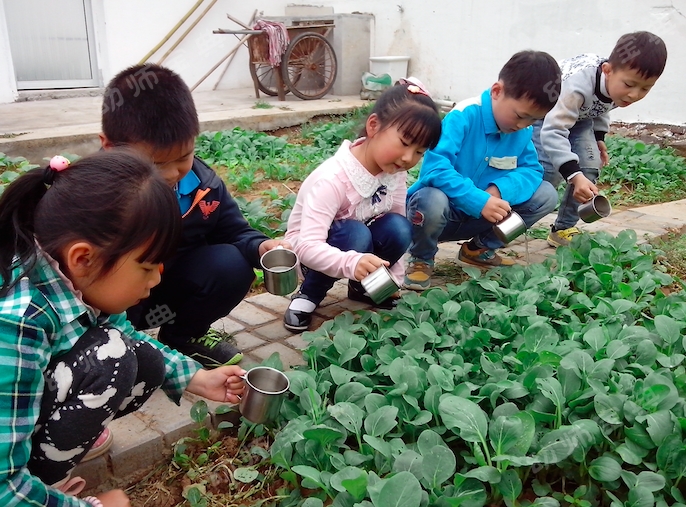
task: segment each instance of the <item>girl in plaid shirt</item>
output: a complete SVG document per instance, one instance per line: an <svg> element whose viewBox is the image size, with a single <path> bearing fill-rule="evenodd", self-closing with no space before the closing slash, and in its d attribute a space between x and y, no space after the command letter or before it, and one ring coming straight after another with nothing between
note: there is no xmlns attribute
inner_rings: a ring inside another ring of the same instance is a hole
<svg viewBox="0 0 686 507"><path fill-rule="evenodd" d="M161 262L173 253L181 231L181 219L174 192L166 185L153 166L129 152L104 152L80 160L72 165L62 157L54 157L47 169L34 169L11 184L0 198L0 506L129 506L125 492L114 490L81 500L65 492L65 484L75 484L70 475L111 420L138 409L159 387L177 404L184 389L216 401L236 403L244 385L240 377L245 373L239 366L226 366L211 370L134 329L126 319L124 310L147 297L160 280Z"/></svg>

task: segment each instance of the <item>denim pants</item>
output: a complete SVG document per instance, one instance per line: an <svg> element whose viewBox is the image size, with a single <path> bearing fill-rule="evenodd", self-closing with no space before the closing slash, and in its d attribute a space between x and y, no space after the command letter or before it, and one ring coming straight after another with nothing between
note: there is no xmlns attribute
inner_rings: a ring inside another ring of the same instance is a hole
<svg viewBox="0 0 686 507"><path fill-rule="evenodd" d="M477 243L489 249L499 248L505 245L492 233L493 223L483 218L475 218L451 207L447 196L439 189L432 187L424 187L414 193L407 200L407 215L412 224L412 244L409 250L411 255L420 260L431 261L437 252L439 242L461 240L475 238ZM529 201L510 207L521 216L528 228L554 209L557 202L557 194L554 188L544 180Z"/></svg>
<svg viewBox="0 0 686 507"><path fill-rule="evenodd" d="M601 164L600 154L593 128L593 120L579 120L569 131L569 140L571 147L571 151L579 157L579 164L582 172L591 182L596 183L599 175ZM565 192L562 199L554 226L556 230L563 230L575 226L579 219L578 210L580 203L573 198L573 185L567 185ZM557 188L564 179L559 171L554 168L540 141L540 133L542 122L538 121L534 125L533 141L537 151L540 162L544 169L544 179Z"/></svg>
<svg viewBox="0 0 686 507"><path fill-rule="evenodd" d="M130 339L115 329L107 327L95 327L84 333L71 350L51 360L45 373L45 385L41 401L41 408L32 440L32 448L28 469L47 484L53 484L63 479L80 462L99 436L109 421L137 410L165 380L165 367L163 353L147 342Z"/></svg>
<svg viewBox="0 0 686 507"><path fill-rule="evenodd" d="M362 253L371 253L390 262L391 266L401 259L411 242L411 225L405 217L396 213L388 213L378 217L367 224L353 219L335 220L330 227L327 240L328 244L342 251L354 251ZM327 292L338 279L304 267L304 279L300 291L317 305L325 298ZM361 289L360 282L352 280L348 283L356 286Z"/></svg>

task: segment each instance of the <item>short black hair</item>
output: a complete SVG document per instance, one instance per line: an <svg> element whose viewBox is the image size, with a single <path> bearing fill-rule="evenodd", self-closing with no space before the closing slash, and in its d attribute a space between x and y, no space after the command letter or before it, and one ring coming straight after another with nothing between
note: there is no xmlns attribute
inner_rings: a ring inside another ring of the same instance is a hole
<svg viewBox="0 0 686 507"><path fill-rule="evenodd" d="M199 123L197 113L190 90L180 76L171 70L155 64L144 64L130 67L122 71L112 79L105 90L102 108L102 132L113 145L122 145L141 142L147 143L156 149L169 149L192 141L199 133Z"/></svg>
<svg viewBox="0 0 686 507"><path fill-rule="evenodd" d="M654 77L658 77L663 73L667 58L667 50L664 41L658 36L646 31L639 31L626 34L620 37L610 55L608 61L614 70L626 69L626 68L635 70L646 79Z"/></svg>
<svg viewBox="0 0 686 507"><path fill-rule="evenodd" d="M545 110L551 110L560 94L561 86L561 72L558 64L552 56L546 52L527 50L514 54L500 71L498 78L503 82L505 95L516 100L524 98L531 100L535 105Z"/></svg>

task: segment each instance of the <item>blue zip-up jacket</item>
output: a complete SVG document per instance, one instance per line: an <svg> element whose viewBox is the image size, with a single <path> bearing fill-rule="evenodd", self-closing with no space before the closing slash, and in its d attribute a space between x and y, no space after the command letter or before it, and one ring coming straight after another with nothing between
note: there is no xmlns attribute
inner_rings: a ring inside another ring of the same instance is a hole
<svg viewBox="0 0 686 507"><path fill-rule="evenodd" d="M491 95L489 88L480 96L459 103L454 110L447 114L442 123L442 135L437 146L425 154L418 181L408 189L408 196L424 187L435 187L445 193L449 199L451 207L479 219L482 211L490 195L485 190L490 185L498 186L502 199L513 205L521 204L530 199L543 181L543 170L532 142L532 126L509 134L500 132L493 115Z"/></svg>

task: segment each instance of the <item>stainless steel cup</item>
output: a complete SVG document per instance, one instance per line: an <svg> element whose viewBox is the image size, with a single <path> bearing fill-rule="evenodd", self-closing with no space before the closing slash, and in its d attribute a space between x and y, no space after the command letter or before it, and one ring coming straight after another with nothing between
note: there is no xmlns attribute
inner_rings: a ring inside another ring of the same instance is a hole
<svg viewBox="0 0 686 507"><path fill-rule="evenodd" d="M279 246L263 254L260 261L264 274L264 281L266 289L271 293L277 295L286 295L291 293L297 288L298 282L297 265L298 259L295 253L291 250Z"/></svg>
<svg viewBox="0 0 686 507"><path fill-rule="evenodd" d="M578 215L585 223L591 223L603 218L610 216L612 209L609 200L605 197L601 195L595 195L592 199L578 207Z"/></svg>
<svg viewBox="0 0 686 507"><path fill-rule="evenodd" d="M526 224L518 213L511 211L505 218L498 222L493 227L493 231L497 238L501 240L505 244L507 244L519 236L525 233L527 229Z"/></svg>
<svg viewBox="0 0 686 507"><path fill-rule="evenodd" d="M271 421L277 417L283 398L283 394L289 389L289 379L285 374L271 367L260 366L252 369L243 377L246 383L246 387L240 402L239 407L241 414L252 423L259 424Z"/></svg>
<svg viewBox="0 0 686 507"><path fill-rule="evenodd" d="M398 291L399 287L393 278L388 268L382 265L373 272L361 280L361 283L365 291L372 300L377 304L384 301Z"/></svg>

